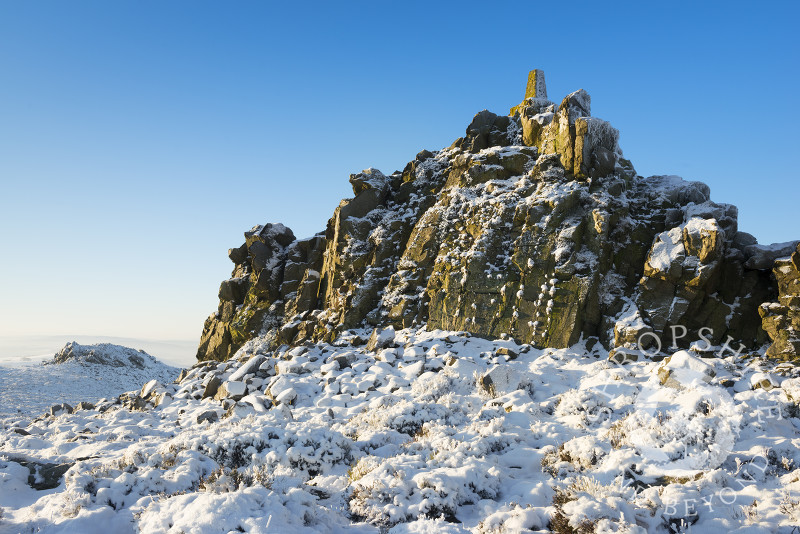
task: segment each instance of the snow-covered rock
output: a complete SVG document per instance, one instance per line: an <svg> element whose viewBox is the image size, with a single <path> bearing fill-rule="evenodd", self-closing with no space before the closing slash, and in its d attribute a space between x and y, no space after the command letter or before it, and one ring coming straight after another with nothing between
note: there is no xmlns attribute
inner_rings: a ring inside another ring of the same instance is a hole
<svg viewBox="0 0 800 534"><path fill-rule="evenodd" d="M482 388L492 395L502 395L508 393L517 389L520 383L520 377L515 370L506 365L496 365L480 377L479 382Z"/></svg>
<svg viewBox="0 0 800 534"><path fill-rule="evenodd" d="M143 351L108 343L103 343L92 345L82 345L75 342L68 342L46 365L60 365L71 363L90 365L102 365L112 367L127 367L133 369L143 370L149 368L157 368L160 364L157 359Z"/></svg>
<svg viewBox="0 0 800 534"><path fill-rule="evenodd" d="M693 355L687 351L678 351L671 356L665 359L657 368L657 374L662 385L678 389L690 386L694 383L704 382L707 383L716 375L716 371L712 365Z"/></svg>
<svg viewBox="0 0 800 534"><path fill-rule="evenodd" d="M217 391L215 398L219 400L227 398L235 400L240 400L247 392L247 386L244 382L240 381L228 380L221 384Z"/></svg>

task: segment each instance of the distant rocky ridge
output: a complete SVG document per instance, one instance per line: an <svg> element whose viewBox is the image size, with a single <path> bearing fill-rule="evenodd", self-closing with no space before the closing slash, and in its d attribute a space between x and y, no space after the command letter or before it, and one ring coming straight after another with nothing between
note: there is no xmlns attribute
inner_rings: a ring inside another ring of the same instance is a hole
<svg viewBox="0 0 800 534"><path fill-rule="evenodd" d="M109 343L85 345L70 341L49 360L40 365L30 365L0 368L0 424L10 421L26 421L45 412L53 415L72 412L74 408L85 409L102 399L115 399L117 404L125 403L129 407L138 408L144 405L144 392L140 395L125 393L142 390L142 385L154 380L160 383L170 383L178 376L180 369L165 364L144 351Z"/></svg>
<svg viewBox="0 0 800 534"><path fill-rule="evenodd" d="M81 345L74 341L68 343L54 355L53 359L45 363L45 365L56 365L68 363L104 365L114 367L127 367L141 370L150 367L163 365L155 358L144 351L118 345L107 343L88 345Z"/></svg>
<svg viewBox="0 0 800 534"><path fill-rule="evenodd" d="M752 348L774 339L769 355L785 359L797 358L800 299L797 242L774 246L760 246L752 235L739 231L736 206L712 202L708 186L671 176L640 177L618 146L619 132L607 122L590 116L590 96L582 89L568 95L558 104L548 100L543 72L531 71L524 100L504 117L485 110L475 115L464 136L439 152L422 151L402 170L387 176L374 168L349 176L355 198L341 200L324 232L300 241L280 223L257 226L245 234L245 244L228 252L235 266L231 278L220 285L218 310L205 321L197 359L228 360L244 343L258 335L271 346L333 339L343 330L358 327L406 327L417 324L496 338L504 334L534 346L567 347L582 338L595 338L608 347L633 348L642 334L650 331L666 344L686 346L703 335L718 345L731 339ZM678 325L686 326L686 335L677 340Z"/></svg>

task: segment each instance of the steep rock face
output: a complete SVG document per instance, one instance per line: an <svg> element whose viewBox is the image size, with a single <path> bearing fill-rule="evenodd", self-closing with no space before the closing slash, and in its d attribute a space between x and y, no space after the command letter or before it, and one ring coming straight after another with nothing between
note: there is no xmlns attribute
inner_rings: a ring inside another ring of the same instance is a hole
<svg viewBox="0 0 800 534"><path fill-rule="evenodd" d="M542 71L531 72L524 100L505 117L481 110L467 128L466 135L439 152L421 151L404 169L387 176L373 168L350 176L354 198L341 201L323 234L299 242L283 225L258 226L245 234L245 244L228 252L235 266L232 278L221 285L219 310L206 321L197 358L227 359L249 338L262 334L271 344L296 344L308 340L328 340L344 329L367 326L405 326L426 323L432 328L463 330L487 337L507 334L539 346L563 347L594 335L607 346L634 347L643 332L652 332L670 344L674 325L687 328L680 345L696 339L701 330L716 344L730 337L749 346L767 341L759 316L759 305L778 297L769 258L751 235L738 231L736 207L712 202L708 186L671 176L639 177L618 146L619 133L606 122L590 116L590 97L583 89L570 94L557 106L548 99Z"/></svg>
<svg viewBox="0 0 800 534"><path fill-rule="evenodd" d="M230 358L243 343L262 332L267 324L273 329L280 326L284 308L282 288L289 246L295 244L295 238L291 230L280 224L268 224L264 226L257 226L245 233L245 243L239 247L228 251L229 258L235 265L231 278L221 283L219 290L220 301L217 312L206 319L198 351L198 359L209 359L224 360Z"/></svg>
<svg viewBox="0 0 800 534"><path fill-rule="evenodd" d="M68 343L54 355L53 359L47 362L46 365L76 364L81 365L102 365L112 367L118 367L142 370L163 365L152 356L144 351L107 343L103 343L91 345L82 345L73 341Z"/></svg>
<svg viewBox="0 0 800 534"><path fill-rule="evenodd" d="M800 358L800 244L797 244L795 250L788 257L777 259L774 264L774 274L777 281L779 293L778 302L763 303L759 309L763 323L763 327L773 341L772 345L767 349L767 355L776 358L790 360Z"/></svg>

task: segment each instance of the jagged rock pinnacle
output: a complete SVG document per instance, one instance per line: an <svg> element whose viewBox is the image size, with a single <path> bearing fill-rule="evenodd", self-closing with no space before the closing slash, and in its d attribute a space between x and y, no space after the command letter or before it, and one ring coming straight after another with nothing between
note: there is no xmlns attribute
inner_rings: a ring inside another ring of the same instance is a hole
<svg viewBox="0 0 800 534"><path fill-rule="evenodd" d="M534 98L547 99L547 93L544 72L540 69L534 69L529 72L527 85L525 95L525 99Z"/></svg>

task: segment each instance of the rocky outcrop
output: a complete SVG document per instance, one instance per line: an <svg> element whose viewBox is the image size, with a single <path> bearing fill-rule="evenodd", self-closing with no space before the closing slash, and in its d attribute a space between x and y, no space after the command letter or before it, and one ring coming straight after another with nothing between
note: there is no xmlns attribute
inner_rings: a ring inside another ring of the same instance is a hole
<svg viewBox="0 0 800 534"><path fill-rule="evenodd" d="M773 342L766 352L767 356L787 360L794 360L800 358L800 244L797 244L793 252L786 257L777 259L774 263L773 271L777 282L779 294L777 302L770 302L762 304L759 309L762 319L763 328Z"/></svg>
<svg viewBox="0 0 800 534"><path fill-rule="evenodd" d="M217 312L206 320L198 351L199 359L226 360L247 340L258 334L268 326L274 329L280 327L285 305L284 280L290 245L295 250L292 256L307 265L309 256L296 253L307 251L307 241L302 245L297 243L291 230L280 224L269 224L262 226L257 226L245 233L245 243L239 247L228 251L228 256L235 265L231 278L222 282L219 289L220 301ZM294 271L290 270L290 278Z"/></svg>
<svg viewBox="0 0 800 534"><path fill-rule="evenodd" d="M53 359L44 364L49 365L58 365L72 363L83 365L101 365L142 370L162 364L145 351L108 343L102 343L90 345L82 345L73 341L68 343L54 355Z"/></svg>
<svg viewBox="0 0 800 534"><path fill-rule="evenodd" d="M245 234L245 244L228 252L235 265L232 278L221 284L219 309L205 323L197 359L227 359L253 336L273 345L332 339L343 330L358 327L404 327L419 324L495 337L505 334L537 346L563 347L593 336L609 347L635 347L644 332L659 336L664 344L687 345L702 332L715 344L732 338L750 347L768 341L759 317L759 305L777 299L777 288L771 274L770 249L758 246L751 235L738 231L736 207L712 202L708 186L671 176L640 177L618 147L619 132L607 122L591 116L591 99L583 89L572 93L557 105L548 100L542 71L532 71L523 101L504 117L485 110L475 115L462 138L440 152L421 151L402 171L387 175L373 168L350 176L354 197L340 202L323 233L299 242L284 225L258 226Z"/></svg>

